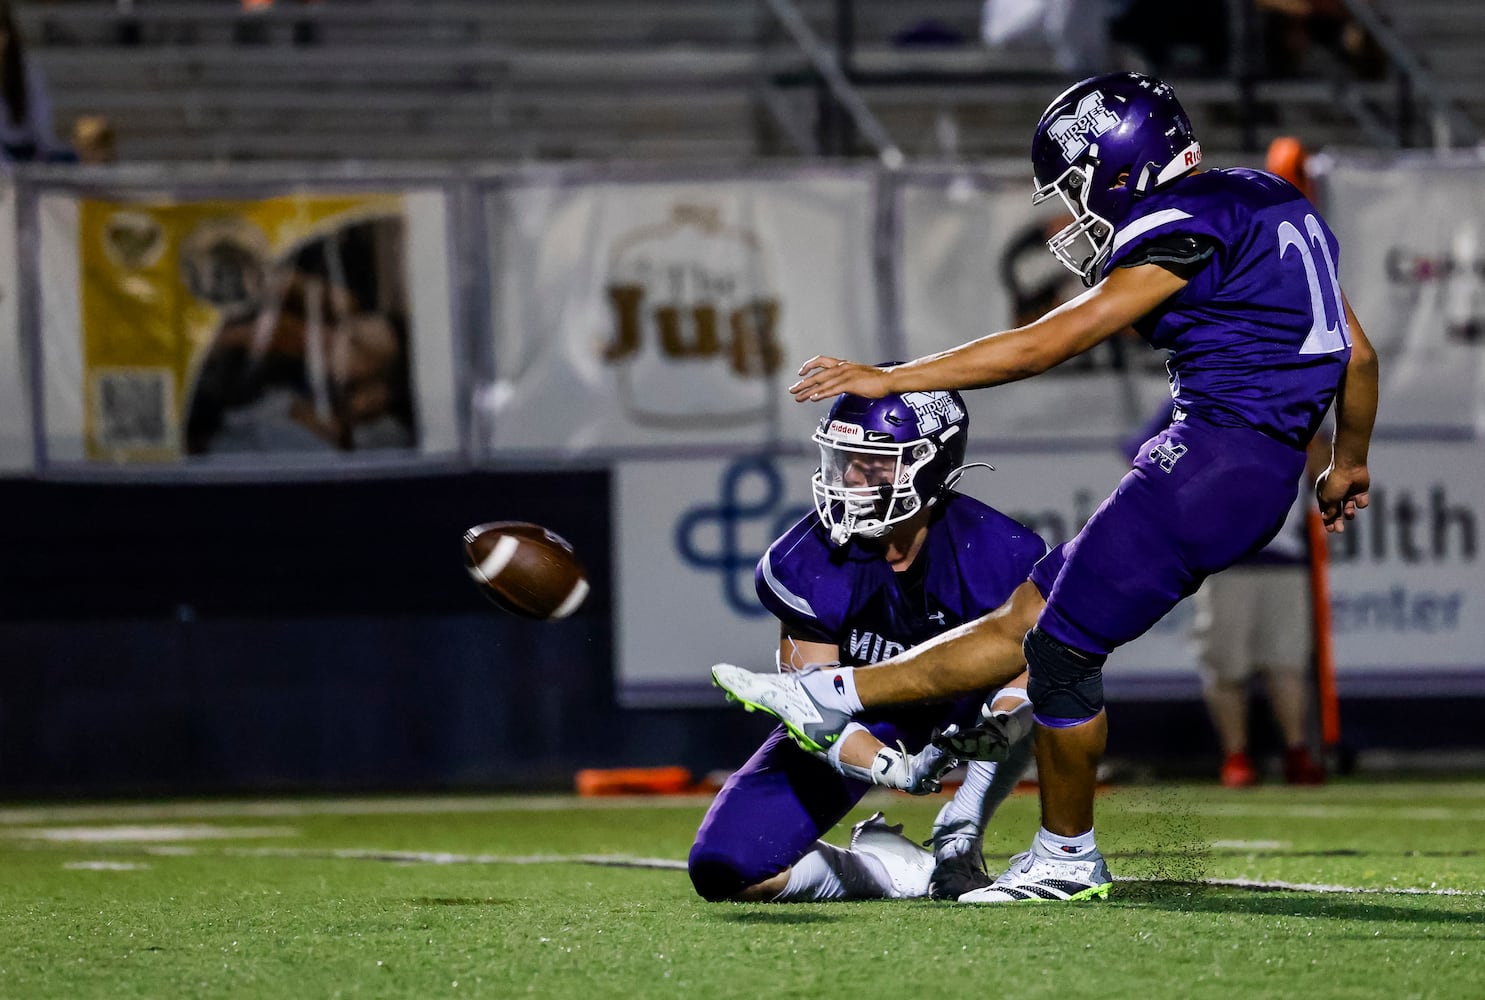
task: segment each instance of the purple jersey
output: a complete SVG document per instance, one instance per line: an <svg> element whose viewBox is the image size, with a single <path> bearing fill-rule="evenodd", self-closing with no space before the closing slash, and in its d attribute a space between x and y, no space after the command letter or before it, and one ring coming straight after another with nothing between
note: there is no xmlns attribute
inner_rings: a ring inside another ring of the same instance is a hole
<svg viewBox="0 0 1485 1000"><path fill-rule="evenodd" d="M853 541L834 549L815 514L809 514L773 543L758 564L754 579L762 604L800 638L839 645L843 665L875 663L1000 606L1026 578L1048 547L1034 531L970 497L950 492L941 503L941 509L930 524L927 540L911 569L896 574L879 551Z"/></svg>
<svg viewBox="0 0 1485 1000"><path fill-rule="evenodd" d="M1141 262L1151 243L1185 236L1213 249L1212 256L1182 290L1134 326L1152 346L1173 352L1169 364L1173 396L1179 409L1217 425L1250 427L1295 447L1303 447L1314 434L1333 398L1350 355L1350 337L1337 276L1339 244L1312 204L1291 184L1266 172L1236 168L1196 173L1140 199L1115 234L1106 273L1116 267Z"/></svg>
<svg viewBox="0 0 1485 1000"><path fill-rule="evenodd" d="M853 541L834 549L816 514L802 519L770 546L756 570L757 589L763 604L799 637L838 645L845 664L875 662L1001 606L1046 552L1046 544L1032 530L970 497L949 492L932 519L923 548L908 570L896 574L879 551ZM871 786L843 777L797 747L779 725L741 769L731 775L708 810L691 851L688 866L697 893L710 900L728 899L745 886L755 885L794 864L816 840L845 817ZM982 696L976 693L948 705L900 706L864 714L859 720L880 740L915 750L925 745L932 730L951 723L970 724L978 713Z"/></svg>

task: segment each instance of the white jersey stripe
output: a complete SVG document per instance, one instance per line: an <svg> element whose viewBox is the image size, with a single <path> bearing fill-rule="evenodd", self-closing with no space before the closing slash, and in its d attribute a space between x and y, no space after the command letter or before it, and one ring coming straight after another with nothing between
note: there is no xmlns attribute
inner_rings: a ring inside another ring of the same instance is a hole
<svg viewBox="0 0 1485 1000"><path fill-rule="evenodd" d="M791 592L777 579L772 570L770 553L765 553L762 565L763 577L769 588L778 599L792 609L817 621L818 617L807 600Z"/></svg>
<svg viewBox="0 0 1485 1000"><path fill-rule="evenodd" d="M1179 209L1172 208L1155 212L1136 220L1117 233L1110 251L1110 257L1116 256L1121 249L1137 238L1164 225L1191 218L1190 214Z"/></svg>

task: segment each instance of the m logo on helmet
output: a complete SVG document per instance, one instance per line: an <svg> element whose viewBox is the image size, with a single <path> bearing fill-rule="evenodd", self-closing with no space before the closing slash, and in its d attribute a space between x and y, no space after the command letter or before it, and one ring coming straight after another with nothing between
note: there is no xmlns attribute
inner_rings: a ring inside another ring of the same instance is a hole
<svg viewBox="0 0 1485 1000"><path fill-rule="evenodd" d="M1106 106L1102 92L1094 92L1081 99L1072 114L1060 116L1051 123L1047 130L1048 135L1061 146L1064 158L1070 162L1087 149L1091 141L1120 125L1120 118Z"/></svg>
<svg viewBox="0 0 1485 1000"><path fill-rule="evenodd" d="M916 391L902 393L902 398L914 411L918 419L919 433L925 436L935 433L943 428L964 418L964 410L947 391Z"/></svg>

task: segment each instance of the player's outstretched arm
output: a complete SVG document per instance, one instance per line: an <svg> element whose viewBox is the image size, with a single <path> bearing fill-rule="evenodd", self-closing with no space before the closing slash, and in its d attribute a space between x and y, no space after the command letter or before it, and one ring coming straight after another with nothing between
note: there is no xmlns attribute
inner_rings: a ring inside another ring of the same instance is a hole
<svg viewBox="0 0 1485 1000"><path fill-rule="evenodd" d="M1115 270L1108 278L1029 325L983 337L951 349L888 368L865 365L827 356L812 357L798 370L802 378L789 389L797 401L817 400L845 392L877 399L889 393L919 390L981 388L1035 376L1089 349L1144 316L1186 285L1186 280L1157 265L1149 264Z"/></svg>
<svg viewBox="0 0 1485 1000"><path fill-rule="evenodd" d="M1316 482L1316 496L1320 514L1327 531L1336 533L1343 532L1345 522L1354 518L1357 510L1367 507L1369 499L1368 451L1378 403L1379 365L1376 353L1347 301L1346 314L1351 334L1352 352L1335 399L1336 426L1330 464Z"/></svg>

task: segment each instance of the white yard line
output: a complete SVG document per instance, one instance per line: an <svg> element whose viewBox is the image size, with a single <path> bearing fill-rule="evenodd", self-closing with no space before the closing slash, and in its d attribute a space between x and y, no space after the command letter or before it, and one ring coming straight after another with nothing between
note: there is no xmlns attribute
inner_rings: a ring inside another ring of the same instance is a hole
<svg viewBox="0 0 1485 1000"><path fill-rule="evenodd" d="M1289 891L1331 894L1408 895L1456 896L1466 897L1485 896L1485 892L1463 890L1451 888L1379 887L1355 887L1314 883L1296 883L1281 881L1209 878L1197 880L1200 884L1246 888L1264 891ZM1127 878L1115 876L1115 881L1126 882L1143 882L1164 881L1148 878Z"/></svg>
<svg viewBox="0 0 1485 1000"><path fill-rule="evenodd" d="M566 795L505 796L273 800L191 801L129 804L69 805L0 808L0 826L74 822L120 822L150 820L299 818L317 816L468 814L578 810L699 809L709 800L707 795L584 797ZM1180 800L1181 810L1192 816L1361 820L1385 819L1461 823L1485 821L1485 807L1414 807L1387 802L1388 795L1380 794L1353 802L1295 801L1207 802ZM1181 788L1159 785L1151 791L1159 801L1139 802L1142 788L1119 788L1116 809L1137 813L1170 813L1173 796L1181 796ZM894 793L871 798L877 804L899 800Z"/></svg>
<svg viewBox="0 0 1485 1000"><path fill-rule="evenodd" d="M488 865L580 864L610 867L676 870L687 870L687 862L671 859L639 857L624 855L603 855L581 854L571 855L549 854L521 855L467 854L397 850L357 849L304 849L263 847L259 848L225 848L221 853L233 856L260 857L318 858L384 861L395 863L449 865L457 864Z"/></svg>
<svg viewBox="0 0 1485 1000"><path fill-rule="evenodd" d="M697 809L707 804L711 795L580 797L569 795L522 795L508 796L275 800L187 801L129 804L90 804L0 808L0 826L65 822L96 822L201 818L296 818L314 816L473 814L524 811L538 812L583 809L601 810L642 808L665 809Z"/></svg>
<svg viewBox="0 0 1485 1000"><path fill-rule="evenodd" d="M127 871L148 870L150 866L146 863L125 862L98 860L96 861L78 861L65 863L62 867L68 870L107 871Z"/></svg>
<svg viewBox="0 0 1485 1000"><path fill-rule="evenodd" d="M0 831L0 835L14 838L40 840L59 843L106 843L163 842L191 840L249 839L298 836L300 831L293 827L245 827L215 826L207 824L183 825L129 825L50 827L18 827Z"/></svg>
<svg viewBox="0 0 1485 1000"><path fill-rule="evenodd" d="M1351 805L1335 805L1320 803L1225 803L1176 801L1174 805L1170 797L1147 803L1135 801L1136 796L1132 794L1121 800L1115 808L1127 812L1146 814L1169 814L1174 807L1184 814L1217 817L1262 818L1296 818L1330 820L1372 820L1464 823L1485 821L1485 808L1417 807L1375 803Z"/></svg>
<svg viewBox="0 0 1485 1000"><path fill-rule="evenodd" d="M189 847L144 847L145 854L165 856L216 854L238 857L273 857L348 860L366 860L408 864L456 865L508 865L576 864L642 869L686 870L687 862L671 859L622 855L556 854L508 855L363 849L230 848L203 850ZM1358 887L1313 883L1214 878L1193 880L1200 884L1270 891L1287 891L1332 894L1485 896L1485 892L1470 891L1451 888L1379 887ZM1122 882L1147 882L1164 881L1149 878L1115 878Z"/></svg>

